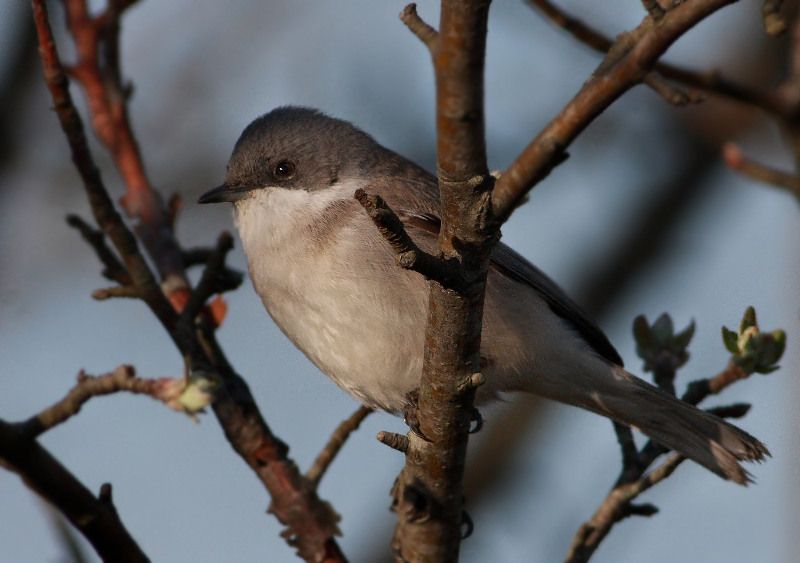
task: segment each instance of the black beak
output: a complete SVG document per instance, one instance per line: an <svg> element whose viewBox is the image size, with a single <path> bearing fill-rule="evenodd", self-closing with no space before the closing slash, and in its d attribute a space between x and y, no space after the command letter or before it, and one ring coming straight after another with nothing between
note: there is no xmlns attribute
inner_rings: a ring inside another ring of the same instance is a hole
<svg viewBox="0 0 800 563"><path fill-rule="evenodd" d="M249 192L254 188L248 186L234 185L233 186L224 184L212 189L204 194L198 199L198 203L203 204L209 203L232 202L240 200Z"/></svg>

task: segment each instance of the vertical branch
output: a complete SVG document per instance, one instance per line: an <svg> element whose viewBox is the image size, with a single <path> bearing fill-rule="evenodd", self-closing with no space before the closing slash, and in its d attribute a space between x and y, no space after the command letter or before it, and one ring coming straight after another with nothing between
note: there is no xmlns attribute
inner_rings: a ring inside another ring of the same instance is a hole
<svg viewBox="0 0 800 563"><path fill-rule="evenodd" d="M461 283L448 285L431 280L423 368L417 411L418 431L410 432L405 467L398 480L395 497L398 520L393 545L399 561L457 561L463 516L462 485L469 424L473 411L474 388L472 374L480 371L480 334L488 257L495 239L494 232L489 224L491 179L486 166L483 103L483 73L489 0L467 1L444 0L442 6L439 36L434 40L426 33L435 69L437 92L437 165L441 198L442 226L438 240L443 258L459 260L462 270Z"/></svg>

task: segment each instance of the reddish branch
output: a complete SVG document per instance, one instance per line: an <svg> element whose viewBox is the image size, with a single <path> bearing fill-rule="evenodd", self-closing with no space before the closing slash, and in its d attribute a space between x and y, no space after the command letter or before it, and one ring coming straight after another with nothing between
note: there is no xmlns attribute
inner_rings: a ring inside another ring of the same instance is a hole
<svg viewBox="0 0 800 563"><path fill-rule="evenodd" d="M170 215L145 177L140 155L128 121L125 99L128 89L123 87L119 70L119 16L131 2L113 1L98 17L91 17L83 0L67 0L67 16L71 32L76 39L78 61L71 71L84 88L95 128L102 141L107 144L126 183L125 208L140 220L137 232L161 274L160 284L140 252L136 238L114 208L89 151L81 120L69 94L67 78L57 53L43 0L32 0L44 74L60 122L69 142L73 160L82 178L97 224L111 242L119 258L115 263L103 241L95 237L90 242L113 279L134 288L159 319L186 360L189 371L208 370L221 376L224 384L216 393L214 411L231 445L253 470L273 498L269 509L287 527L283 535L307 561L345 561L335 541L338 517L331 507L317 496L312 483L305 479L288 455L288 447L271 432L259 411L246 383L231 367L216 340L214 322L200 311L209 295L233 284L224 267L224 255L230 247L230 239L223 236L217 248L207 254L209 260L199 286L192 291L181 288L185 281L184 256L174 239ZM127 277L120 276L116 263L123 264ZM175 308L185 309L180 316ZM132 290L113 290L124 293Z"/></svg>
<svg viewBox="0 0 800 563"><path fill-rule="evenodd" d="M750 178L788 191L798 197L800 197L800 177L795 175L774 169L750 159L746 158L740 149L735 145L731 143L727 143L723 148L723 157L728 167Z"/></svg>
<svg viewBox="0 0 800 563"><path fill-rule="evenodd" d="M96 497L57 460L34 439L19 428L0 420L0 464L17 473L29 487L61 512L86 538L104 561L140 563L150 561L124 526L111 502L108 494Z"/></svg>
<svg viewBox="0 0 800 563"><path fill-rule="evenodd" d="M159 195L152 187L146 173L140 150L129 121L127 103L132 88L122 82L119 41L120 19L124 12L136 0L110 0L106 9L96 17L91 16L86 0L65 0L67 23L76 46L77 60L68 71L85 92L95 133L109 151L126 186L126 193L121 201L128 214L140 220L136 230L154 262L173 302L179 305L189 286L184 273L180 250L170 224L170 216Z"/></svg>

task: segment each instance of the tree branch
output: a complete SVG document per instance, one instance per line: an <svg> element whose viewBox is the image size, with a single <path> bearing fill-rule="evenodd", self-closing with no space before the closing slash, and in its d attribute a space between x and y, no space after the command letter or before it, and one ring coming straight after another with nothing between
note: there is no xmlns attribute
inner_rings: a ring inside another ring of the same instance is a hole
<svg viewBox="0 0 800 563"><path fill-rule="evenodd" d="M55 110L70 146L73 161L82 179L96 221L115 246L131 278L142 290L144 299L165 327L173 327L178 318L164 296L159 285L138 249L137 241L121 219L109 197L90 152L80 117L72 101L68 88L68 82L59 58L47 18L47 12L42 0L33 0L34 15L45 81L53 99Z"/></svg>
<svg viewBox="0 0 800 563"><path fill-rule="evenodd" d="M454 288L463 286L464 282L458 261L454 259L440 259L424 251L417 246L407 233L400 219L379 195L369 195L362 189L358 189L354 195L370 217L380 233L391 246L396 255L397 263L403 268L419 273L428 279L436 281L445 286Z"/></svg>
<svg viewBox="0 0 800 563"><path fill-rule="evenodd" d="M588 561L615 524L631 514L649 516L656 513L658 509L648 504L649 510L631 510L632 502L641 494L670 476L686 458L677 454L672 456L655 470L637 480L615 488L609 494L590 519L580 527L573 539L565 559L566 563L583 563Z"/></svg>
<svg viewBox="0 0 800 563"><path fill-rule="evenodd" d="M25 435L19 428L0 420L0 462L12 471L16 472L29 487L52 505L58 508L77 530L83 534L104 561L139 563L150 561L126 529L113 505L96 497L32 437Z"/></svg>
<svg viewBox="0 0 800 563"><path fill-rule="evenodd" d="M619 36L609 50L608 54L579 92L555 118L546 126L502 175L495 186L492 196L495 218L499 222L504 222L532 188L545 177L560 160L569 144L603 111L624 93L642 81L652 69L659 57L684 33L706 17L737 0L687 0L667 12L656 25L649 16L633 31Z"/></svg>
<svg viewBox="0 0 800 563"><path fill-rule="evenodd" d="M789 108L780 97L772 92L762 92L729 80L714 71L710 72L700 72L687 69L667 63L659 62L653 66L653 70L664 78L680 83L692 89L727 98L733 101L757 107L768 113L779 116L787 115ZM607 53L613 44L611 40L600 32L568 14L549 0L528 0L530 4L556 25L560 27L591 48L602 53Z"/></svg>

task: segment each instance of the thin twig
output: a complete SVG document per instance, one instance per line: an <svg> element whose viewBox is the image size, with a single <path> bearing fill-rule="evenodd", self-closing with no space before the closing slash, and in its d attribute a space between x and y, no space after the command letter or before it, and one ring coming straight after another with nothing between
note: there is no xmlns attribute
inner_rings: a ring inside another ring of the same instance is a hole
<svg viewBox="0 0 800 563"><path fill-rule="evenodd" d="M225 262L227 255L233 247L233 238L230 233L224 231L219 235L216 247L208 257L204 271L198 284L192 291L179 319L179 323L191 323L196 316L202 311L206 302L212 295L235 289L241 284L242 280L241 274L236 280L228 280L225 275Z"/></svg>
<svg viewBox="0 0 800 563"><path fill-rule="evenodd" d="M621 451L622 457L623 474L630 477L629 480L633 480L642 474L639 461L639 453L630 427L624 424L614 421L613 425Z"/></svg>
<svg viewBox="0 0 800 563"><path fill-rule="evenodd" d="M416 271L429 279L434 280L448 287L461 287L463 283L458 262L452 259L448 260L440 259L426 252L418 247L407 233L400 219L379 195L369 195L362 189L357 189L354 196L365 210L383 237L391 246L396 255L397 263L405 269Z"/></svg>
<svg viewBox="0 0 800 563"><path fill-rule="evenodd" d="M96 300L101 301L113 298L130 298L139 299L144 296L137 286L131 285L123 285L106 288L95 289L92 293L92 298Z"/></svg>
<svg viewBox="0 0 800 563"><path fill-rule="evenodd" d="M657 73L651 71L644 79L644 83L663 98L669 103L676 106L683 106L697 103L704 101L704 97L699 92L692 90L685 90L672 84Z"/></svg>
<svg viewBox="0 0 800 563"><path fill-rule="evenodd" d="M800 177L793 174L784 172L774 169L750 159L746 158L740 149L734 143L726 143L723 148L723 154L724 160L728 167L750 178L787 191L800 198Z"/></svg>
<svg viewBox="0 0 800 563"><path fill-rule="evenodd" d="M405 435L392 432L382 431L375 436L377 440L387 446L403 454L407 453L409 445L409 438Z"/></svg>
<svg viewBox="0 0 800 563"><path fill-rule="evenodd" d="M129 285L133 283L130 275L114 252L107 246L104 233L95 229L77 215L68 215L66 219L69 226L74 228L79 231L84 240L93 248L98 258L104 267L101 273L105 277L122 285Z"/></svg>
<svg viewBox="0 0 800 563"><path fill-rule="evenodd" d="M651 504L631 509L631 502L644 492L669 477L686 458L676 454L671 457L656 469L638 480L616 488L609 494L593 515L590 520L583 524L574 537L565 559L566 563L584 563L589 560L601 542L608 534L615 523L631 515L649 516L658 511Z"/></svg>
<svg viewBox="0 0 800 563"><path fill-rule="evenodd" d="M138 378L133 367L128 365L121 365L113 371L100 376L90 376L83 372L79 373L76 384L64 398L18 426L24 435L35 438L78 413L83 405L92 398L124 391L136 394L147 395L172 407L171 403L180 391L180 385L175 386L176 379L171 378L149 379Z"/></svg>
<svg viewBox="0 0 800 563"><path fill-rule="evenodd" d="M306 473L306 479L316 488L330 465L333 461L351 434L357 430L362 422L369 414L373 412L373 409L362 405L335 429L326 445L316 458L311 466Z"/></svg>

